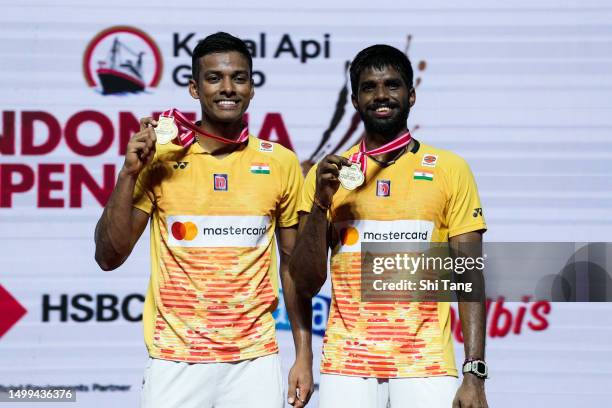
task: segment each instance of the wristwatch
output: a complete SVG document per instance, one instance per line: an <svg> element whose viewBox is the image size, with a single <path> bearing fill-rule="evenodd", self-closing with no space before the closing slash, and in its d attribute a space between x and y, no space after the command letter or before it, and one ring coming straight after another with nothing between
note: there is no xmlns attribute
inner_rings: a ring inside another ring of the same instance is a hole
<svg viewBox="0 0 612 408"><path fill-rule="evenodd" d="M465 375L465 373L471 373L475 375L479 378L485 379L488 378L488 367L485 361L478 359L473 360L467 360L464 362L462 371Z"/></svg>

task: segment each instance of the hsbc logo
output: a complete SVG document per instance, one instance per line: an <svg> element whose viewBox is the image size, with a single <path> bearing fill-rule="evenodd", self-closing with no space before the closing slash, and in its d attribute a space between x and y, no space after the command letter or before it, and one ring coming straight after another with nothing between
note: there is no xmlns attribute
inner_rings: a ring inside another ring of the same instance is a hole
<svg viewBox="0 0 612 408"><path fill-rule="evenodd" d="M28 311L0 284L0 338L10 330Z"/></svg>
<svg viewBox="0 0 612 408"><path fill-rule="evenodd" d="M228 191L228 175L226 174L214 174L214 191Z"/></svg>

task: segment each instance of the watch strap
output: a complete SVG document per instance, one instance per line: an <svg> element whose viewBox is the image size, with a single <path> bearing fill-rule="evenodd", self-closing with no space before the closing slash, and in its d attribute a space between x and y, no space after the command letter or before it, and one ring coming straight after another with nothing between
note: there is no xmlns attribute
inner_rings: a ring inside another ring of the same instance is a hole
<svg viewBox="0 0 612 408"><path fill-rule="evenodd" d="M468 360L464 362L462 371L465 375L465 373L471 373L475 375L479 378L483 378L484 379L488 378L488 367L485 361L478 359Z"/></svg>

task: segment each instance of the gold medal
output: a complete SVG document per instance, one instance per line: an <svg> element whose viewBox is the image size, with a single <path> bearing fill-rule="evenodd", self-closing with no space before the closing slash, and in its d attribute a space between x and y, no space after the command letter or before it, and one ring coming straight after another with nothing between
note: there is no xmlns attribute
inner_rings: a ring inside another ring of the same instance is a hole
<svg viewBox="0 0 612 408"><path fill-rule="evenodd" d="M358 164L353 164L350 166L342 166L339 171L339 175L338 178L343 188L349 190L353 190L362 185L365 181L365 177Z"/></svg>
<svg viewBox="0 0 612 408"><path fill-rule="evenodd" d="M155 127L155 132L158 144L164 145L170 143L178 134L178 129L174 122L174 119L171 117L160 116L159 118L157 127Z"/></svg>

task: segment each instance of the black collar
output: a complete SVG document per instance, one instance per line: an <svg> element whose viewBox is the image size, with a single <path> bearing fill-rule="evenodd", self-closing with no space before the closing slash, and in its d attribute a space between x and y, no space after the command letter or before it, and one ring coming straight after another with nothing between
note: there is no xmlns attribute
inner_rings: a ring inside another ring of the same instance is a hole
<svg viewBox="0 0 612 408"><path fill-rule="evenodd" d="M370 156L371 159L376 162L379 166L383 167L387 167L395 163L398 159L402 157L406 150L405 146L398 154L395 158L387 162L384 162L377 159L373 156ZM413 139L414 143L412 149L411 147L410 153L416 154L420 148L420 144L417 139Z"/></svg>

